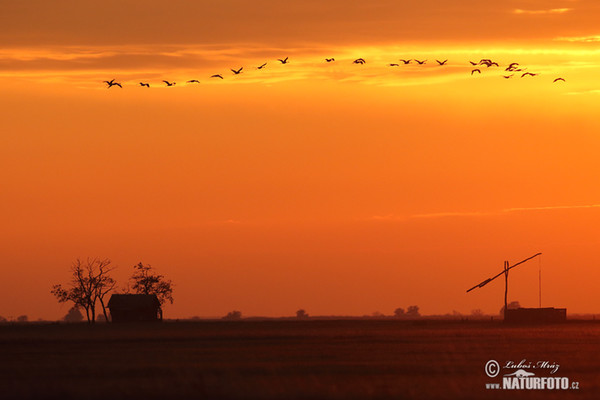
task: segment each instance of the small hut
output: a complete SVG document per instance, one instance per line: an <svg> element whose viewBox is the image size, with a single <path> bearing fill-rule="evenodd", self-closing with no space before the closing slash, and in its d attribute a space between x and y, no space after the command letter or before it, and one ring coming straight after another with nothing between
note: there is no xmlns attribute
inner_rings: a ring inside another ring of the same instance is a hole
<svg viewBox="0 0 600 400"><path fill-rule="evenodd" d="M110 311L112 322L130 322L153 321L158 321L162 320L162 311L160 303L156 295L136 294L113 294L108 303L108 307Z"/></svg>

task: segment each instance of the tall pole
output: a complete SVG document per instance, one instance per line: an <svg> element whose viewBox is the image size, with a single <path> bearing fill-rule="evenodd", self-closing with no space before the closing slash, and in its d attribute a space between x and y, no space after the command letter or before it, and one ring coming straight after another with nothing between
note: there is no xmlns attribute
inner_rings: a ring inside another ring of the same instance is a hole
<svg viewBox="0 0 600 400"><path fill-rule="evenodd" d="M542 283L541 276L541 258L540 256L539 263L539 308L541 308L542 300L542 286L541 281Z"/></svg>
<svg viewBox="0 0 600 400"><path fill-rule="evenodd" d="M509 265L508 261L505 261L504 264L505 285L504 304L504 317L506 320L507 306L507 302L508 282L508 275Z"/></svg>

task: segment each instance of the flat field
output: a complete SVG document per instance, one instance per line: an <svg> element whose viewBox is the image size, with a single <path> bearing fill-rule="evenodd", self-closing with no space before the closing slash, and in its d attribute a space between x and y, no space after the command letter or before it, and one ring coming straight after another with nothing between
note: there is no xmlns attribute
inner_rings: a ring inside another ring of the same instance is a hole
<svg viewBox="0 0 600 400"><path fill-rule="evenodd" d="M600 325L592 322L570 322L562 325L509 327L497 322L400 321L390 320L271 320L267 321L226 321L170 322L135 325L99 324L93 327L84 324L16 325L0 326L0 399L26 398L31 399L254 399L501 399L505 398L584 399L600 399ZM548 368L528 369L540 377L557 376L569 378L569 386L578 383L579 390L516 390L486 389L486 383L502 383L502 376L517 369L502 369L496 378L486 376L485 365L490 360L497 360L502 367L508 361L547 362L560 366L553 375Z"/></svg>

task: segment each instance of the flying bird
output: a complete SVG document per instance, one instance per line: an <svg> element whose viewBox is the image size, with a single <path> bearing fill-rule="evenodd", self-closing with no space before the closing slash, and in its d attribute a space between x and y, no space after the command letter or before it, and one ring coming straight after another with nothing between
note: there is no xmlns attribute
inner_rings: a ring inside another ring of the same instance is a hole
<svg viewBox="0 0 600 400"><path fill-rule="evenodd" d="M200 83L198 80L194 79L190 80L188 80L187 83Z"/></svg>
<svg viewBox="0 0 600 400"><path fill-rule="evenodd" d="M414 60L420 65L421 65L425 64L427 60L420 61L416 59Z"/></svg>
<svg viewBox="0 0 600 400"><path fill-rule="evenodd" d="M222 75L218 74L214 74L216 75L212 75L211 78L217 78L224 79Z"/></svg>
<svg viewBox="0 0 600 400"><path fill-rule="evenodd" d="M406 65L410 63L413 60L411 59L407 59L409 60L403 59L398 60L400 61L404 64Z"/></svg>
<svg viewBox="0 0 600 400"><path fill-rule="evenodd" d="M511 78L514 74L510 74L512 75L503 75L503 78L507 79Z"/></svg>
<svg viewBox="0 0 600 400"><path fill-rule="evenodd" d="M288 57L284 58L286 59L278 59L278 61L279 61L283 64L287 64L288 62Z"/></svg>
<svg viewBox="0 0 600 400"><path fill-rule="evenodd" d="M481 75L481 73L480 69L474 69L471 71L471 75L472 75L476 72L480 73Z"/></svg>
<svg viewBox="0 0 600 400"><path fill-rule="evenodd" d="M400 65L395 63L391 63L387 65L391 67L399 66Z"/></svg>
<svg viewBox="0 0 600 400"><path fill-rule="evenodd" d="M436 62L441 66L446 64L448 60L447 59L443 61L440 61L436 59Z"/></svg>
<svg viewBox="0 0 600 400"><path fill-rule="evenodd" d="M499 64L488 59L483 59L480 61L480 65L486 65L488 68L492 66L492 65L499 66Z"/></svg>
<svg viewBox="0 0 600 400"><path fill-rule="evenodd" d="M520 63L512 63L504 70L507 71L512 71L516 69L519 64Z"/></svg>
<svg viewBox="0 0 600 400"><path fill-rule="evenodd" d="M471 65L473 65L474 66L480 64L472 61L469 61Z"/></svg>
<svg viewBox="0 0 600 400"><path fill-rule="evenodd" d="M102 81L107 84L107 88L111 88L113 86L117 86L121 88L122 88L122 85L120 83L116 82L115 83L115 79L110 80L112 81Z"/></svg>
<svg viewBox="0 0 600 400"><path fill-rule="evenodd" d="M170 82L166 80L163 80L163 81L168 87L176 85L176 82Z"/></svg>
<svg viewBox="0 0 600 400"><path fill-rule="evenodd" d="M554 83L558 81L561 81L565 82L565 79L560 77L555 79L554 78L553 83Z"/></svg>
<svg viewBox="0 0 600 400"><path fill-rule="evenodd" d="M139 85L143 87L148 87L148 88L150 87L149 83L147 83L139 82Z"/></svg>
<svg viewBox="0 0 600 400"><path fill-rule="evenodd" d="M262 69L266 67L267 63L263 63L263 64L257 67L257 69Z"/></svg>
<svg viewBox="0 0 600 400"><path fill-rule="evenodd" d="M365 64L366 62L363 58L359 58L355 60L352 62L355 64Z"/></svg>
<svg viewBox="0 0 600 400"><path fill-rule="evenodd" d="M522 78L529 75L529 76L533 76L531 77L538 75L537 73L526 72L522 74L521 77Z"/></svg>
<svg viewBox="0 0 600 400"><path fill-rule="evenodd" d="M237 70L231 69L232 72L236 75L240 74L242 72L243 68L242 66L241 68L240 68Z"/></svg>
<svg viewBox="0 0 600 400"><path fill-rule="evenodd" d="M335 58L326 58L325 61L329 63L330 62L334 62L335 60Z"/></svg>

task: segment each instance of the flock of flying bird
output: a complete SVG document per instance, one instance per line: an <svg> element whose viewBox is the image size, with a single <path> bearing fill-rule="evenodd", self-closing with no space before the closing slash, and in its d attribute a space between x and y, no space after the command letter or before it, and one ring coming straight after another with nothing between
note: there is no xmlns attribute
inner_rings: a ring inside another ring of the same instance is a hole
<svg viewBox="0 0 600 400"><path fill-rule="evenodd" d="M534 77L540 74L526 71L526 68L519 67L519 63L512 62L503 70L509 74L503 74L502 78L509 79L519 73L521 78L529 76ZM472 69L470 75L474 75L476 73L481 74L481 65L487 68L496 67L500 67L499 63L495 62L490 59L482 59L478 62L469 61L470 65L477 68ZM419 65L424 65L429 60L407 59L398 60L404 65L411 64L412 61ZM123 88L122 84L113 79L109 81L103 81L109 88L116 86ZM362 65L367 63L364 58L356 58L352 63ZM229 69L235 75L240 75L243 71L243 66L238 69ZM441 61L436 59L437 66L443 66L447 65L448 59ZM282 64L288 64L290 58L286 57L282 59L276 59ZM173 82L167 80L161 80L168 87L177 85ZM214 74L209 78L225 79L222 74ZM139 86L150 88L150 84L146 82L139 82ZM187 80L188 84L201 83L196 79ZM565 82L565 78L558 77L553 80L553 83L560 81ZM255 68L261 70L268 66L266 62L261 65ZM325 62L330 63L335 62L335 58L325 58ZM388 67L400 67L399 63L389 63Z"/></svg>

